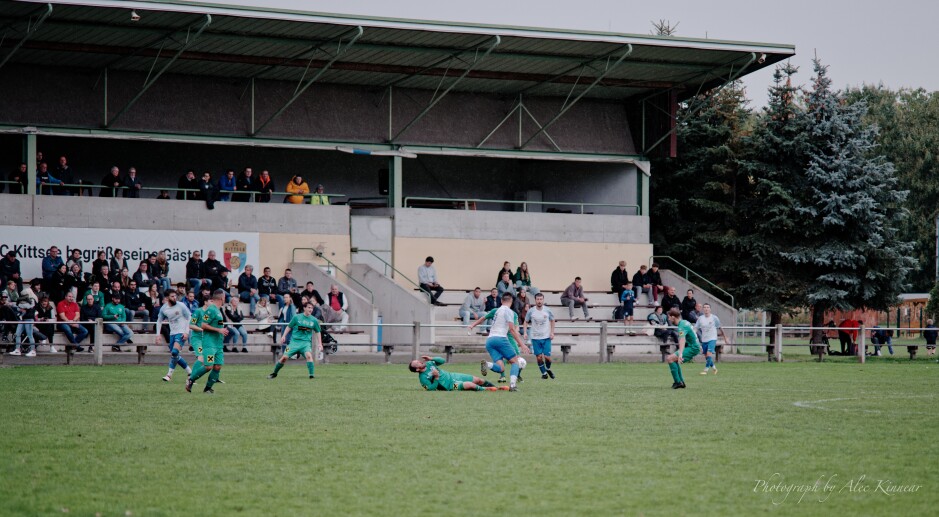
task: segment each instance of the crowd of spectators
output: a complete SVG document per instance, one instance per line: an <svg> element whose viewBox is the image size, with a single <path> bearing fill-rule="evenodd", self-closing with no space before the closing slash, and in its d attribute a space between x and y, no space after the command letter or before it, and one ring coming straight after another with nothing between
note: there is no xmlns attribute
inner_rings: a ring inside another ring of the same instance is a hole
<svg viewBox="0 0 939 517"><path fill-rule="evenodd" d="M284 191L278 191L270 171L264 169L256 176L251 167L245 167L240 174L236 174L234 169L227 169L215 180L211 171L205 171L198 178L195 170L190 169L180 176L177 182L175 196L171 195L169 190L159 190L158 199L198 200L205 202L211 209L215 202L254 202L269 203L276 194L282 194L284 203L298 204L329 205L330 201L322 184L317 184L311 189L301 175L293 175L287 183ZM114 166L98 181L80 177L71 166L66 156L61 156L55 168L50 168L42 153L37 152L36 184L37 193L41 195L94 196L97 188L97 196L107 198L116 197L133 198L148 197L144 181L134 166L129 167L124 175L118 166ZM7 191L16 194L27 193L28 164L22 163L6 176L7 183L0 182L0 193Z"/></svg>
<svg viewBox="0 0 939 517"><path fill-rule="evenodd" d="M331 285L324 298L316 289L313 282L306 282L305 289L301 291L289 268L279 280L272 277L270 267L265 267L260 278L253 276L254 268L248 264L233 285L228 280L229 270L217 260L215 251L210 251L204 262L198 252L193 253L185 267L186 282L172 283L168 260L163 252L155 252L135 266L132 274L122 251L117 248L109 259L103 250L91 264L84 264L80 250L75 250L67 260L60 256L59 248L52 246L42 261L42 276L26 282L22 277L21 264L14 251L8 252L0 261L0 321L14 322L0 325L0 343L14 345L13 355L21 355L23 346L29 345L25 355L34 357L37 344L49 345L52 353L58 352L52 341L57 331L80 352L84 350L82 343L94 337L92 321L102 318L105 332L117 336L113 351L122 351L121 345L132 344L134 335L152 333L159 311L168 292L174 289L182 303L192 310L207 304L213 290L221 288L228 293L223 311L229 330L225 343L225 351L238 352L239 338L242 352L247 352L248 332L266 333L276 343L279 327L273 323L287 323L308 300L314 304L314 315L336 332L347 330L349 301L337 284ZM256 320L258 325L245 325L246 320Z"/></svg>

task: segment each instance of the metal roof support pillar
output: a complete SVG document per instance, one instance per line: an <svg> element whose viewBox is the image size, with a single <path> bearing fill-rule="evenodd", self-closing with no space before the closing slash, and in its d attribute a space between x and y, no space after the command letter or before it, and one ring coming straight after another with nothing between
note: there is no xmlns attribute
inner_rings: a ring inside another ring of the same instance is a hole
<svg viewBox="0 0 939 517"><path fill-rule="evenodd" d="M607 76L611 72L623 62L633 51L633 47L629 43L628 50L617 59L612 64L608 64L605 70L573 100L564 104L559 112L547 123L542 127L523 144L518 149L523 149L536 138L543 133L556 122L572 107Z"/></svg>
<svg viewBox="0 0 939 517"><path fill-rule="evenodd" d="M501 42L500 36L494 36L490 45L480 57L478 54L473 63L453 82L439 95L435 95L429 104L389 141L394 142L427 114L441 100L458 84L484 60Z"/></svg>
<svg viewBox="0 0 939 517"><path fill-rule="evenodd" d="M37 192L36 187L37 167L38 169L37 156L37 134L31 131L25 134L23 149L24 147L24 157L23 162L27 164L27 193L32 196L35 196Z"/></svg>
<svg viewBox="0 0 939 517"><path fill-rule="evenodd" d="M46 4L46 9L39 17L35 23L28 22L27 32L24 36L3 59L0 63L0 68L2 68L9 60L22 46L39 28L43 23L51 14L53 10L52 4Z"/></svg>
<svg viewBox="0 0 939 517"><path fill-rule="evenodd" d="M204 21L195 34L188 36L186 42L158 72L146 81L144 85L138 93L109 121L105 125L106 129L110 126L133 106L143 95L170 67L179 57L185 51L195 42L206 28L212 23L212 16L206 13Z"/></svg>
<svg viewBox="0 0 939 517"><path fill-rule="evenodd" d="M403 208L403 177L402 170L403 160L401 156L394 156L389 159L389 195L388 206L391 208Z"/></svg>
<svg viewBox="0 0 939 517"><path fill-rule="evenodd" d="M343 55L350 49L363 34L364 30L360 25L339 37L339 46L336 52L332 57L323 67L318 70L316 74L304 83L298 86L291 98L276 112L272 115L262 124L256 130L251 132L249 136L255 136L260 132L271 122L277 118L282 114L311 86ZM343 47L342 39L351 32L351 38Z"/></svg>

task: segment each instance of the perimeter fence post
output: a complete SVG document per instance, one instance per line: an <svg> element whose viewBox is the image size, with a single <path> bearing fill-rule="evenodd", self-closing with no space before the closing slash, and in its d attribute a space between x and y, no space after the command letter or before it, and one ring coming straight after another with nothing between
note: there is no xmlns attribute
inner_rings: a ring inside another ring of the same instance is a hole
<svg viewBox="0 0 939 517"><path fill-rule="evenodd" d="M413 324L412 349L412 360L417 360L420 355L420 345L421 327L421 323L416 320Z"/></svg>
<svg viewBox="0 0 939 517"><path fill-rule="evenodd" d="M783 342L783 333L781 324L777 324L775 328L775 351L775 362L782 362L783 360L782 352Z"/></svg>
<svg viewBox="0 0 939 517"><path fill-rule="evenodd" d="M610 355L608 349L608 322L602 322L600 328L600 339L599 362L602 363L606 362L610 362Z"/></svg>
<svg viewBox="0 0 939 517"><path fill-rule="evenodd" d="M100 318L96 318L93 331L95 358L95 365L99 366L103 366L103 324L103 320Z"/></svg>
<svg viewBox="0 0 939 517"><path fill-rule="evenodd" d="M856 352L859 362L863 364L866 360L866 345L865 330L865 326L862 321L859 326L858 333L858 339L856 345Z"/></svg>

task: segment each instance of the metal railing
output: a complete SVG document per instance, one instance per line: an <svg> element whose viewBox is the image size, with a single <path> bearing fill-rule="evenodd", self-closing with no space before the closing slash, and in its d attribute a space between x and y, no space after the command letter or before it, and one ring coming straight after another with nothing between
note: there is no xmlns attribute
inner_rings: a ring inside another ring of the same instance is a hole
<svg viewBox="0 0 939 517"><path fill-rule="evenodd" d="M132 189L126 186L116 187L108 187L97 184L85 183L60 183L37 184L36 196L43 196L54 195L56 189L81 189L86 190L99 189L107 189L111 190L112 197L118 197L118 191L126 191ZM257 195L290 197L295 196L303 197L306 204L315 196L322 196L329 199L348 197L344 194L293 193L282 191L263 192L259 191L229 191L215 190L215 196L251 194L251 202L257 202ZM148 187L142 186L136 190L159 192L163 191L172 192L185 192L184 200L198 200L197 196L201 193L201 189L192 189L173 187ZM20 182L0 181L0 184L18 184ZM43 189L52 189L51 193L45 194L41 193Z"/></svg>
<svg viewBox="0 0 939 517"><path fill-rule="evenodd" d="M403 201L404 206L407 207L413 202L448 203L452 203L454 207L462 204L464 210L475 210L477 204L502 204L521 205L524 212L528 212L528 205L570 206L580 208L580 214L585 214L585 207L595 207L634 208L638 216L640 208L639 205L629 204L596 203L580 202L542 201L512 200L481 199L479 198L450 198L434 197L406 196Z"/></svg>
<svg viewBox="0 0 939 517"><path fill-rule="evenodd" d="M432 295L428 292L422 289L419 284L415 282L388 262L374 253L373 250L362 249L351 247L351 253L356 253L360 252L367 253L371 255L385 266L385 270L383 273L386 277L389 267L392 271L392 272L399 276L423 293L428 296L428 301L432 300Z"/></svg>
<svg viewBox="0 0 939 517"><path fill-rule="evenodd" d="M684 279L690 281L689 277L689 273L692 274L714 289L718 291L729 298L731 307L736 309L735 299L733 295L718 286L676 259L670 256L663 256L650 256L649 261L649 267L657 259L666 259L670 260L685 270Z"/></svg>
<svg viewBox="0 0 939 517"><path fill-rule="evenodd" d="M313 248L293 248L291 256L292 262L296 262L295 254L297 250L312 251L316 257L325 261L329 266L334 268L340 272L363 289L368 292L370 299L370 304L374 306L374 295L371 290L325 256L323 252Z"/></svg>

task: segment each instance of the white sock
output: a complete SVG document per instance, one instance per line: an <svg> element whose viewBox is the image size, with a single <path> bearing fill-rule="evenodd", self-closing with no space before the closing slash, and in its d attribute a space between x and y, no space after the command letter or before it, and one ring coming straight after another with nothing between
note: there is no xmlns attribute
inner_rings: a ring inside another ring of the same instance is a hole
<svg viewBox="0 0 939 517"><path fill-rule="evenodd" d="M166 375L171 377L173 373L173 369L171 368L169 368L167 373L168 374Z"/></svg>
<svg viewBox="0 0 939 517"><path fill-rule="evenodd" d="M192 372L192 368L189 366L187 366L186 369L187 374L191 374Z"/></svg>
<svg viewBox="0 0 939 517"><path fill-rule="evenodd" d="M494 363L490 362L486 362L487 369L492 369L494 365Z"/></svg>
<svg viewBox="0 0 939 517"><path fill-rule="evenodd" d="M515 387L517 383L517 376L513 375L511 375L510 378L510 385L511 387Z"/></svg>

